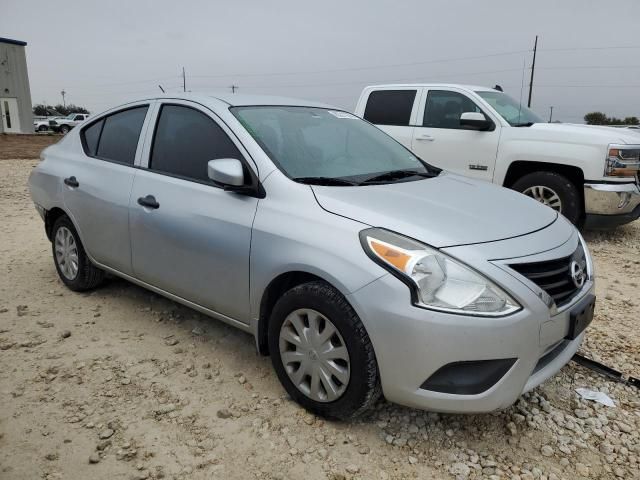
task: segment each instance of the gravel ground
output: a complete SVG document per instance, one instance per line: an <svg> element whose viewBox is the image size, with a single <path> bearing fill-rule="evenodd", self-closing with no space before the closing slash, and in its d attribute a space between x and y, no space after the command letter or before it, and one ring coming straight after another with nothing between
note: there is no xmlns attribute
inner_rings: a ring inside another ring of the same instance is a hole
<svg viewBox="0 0 640 480"><path fill-rule="evenodd" d="M507 410L486 415L443 415L405 408L382 401L365 417L346 423L324 421L307 413L289 400L273 374L269 359L257 356L250 336L116 278L97 291L81 295L67 290L57 277L41 222L30 201L25 184L35 160L0 161L0 269L0 479L129 479L164 478L187 479L283 479L303 476L308 479L500 478L513 479L640 478L640 390L613 383L573 363ZM582 353L640 378L640 304L636 296L640 275L639 222L610 233L586 235L596 262L598 305ZM579 399L573 389L586 387L608 393L616 402L615 409Z"/></svg>

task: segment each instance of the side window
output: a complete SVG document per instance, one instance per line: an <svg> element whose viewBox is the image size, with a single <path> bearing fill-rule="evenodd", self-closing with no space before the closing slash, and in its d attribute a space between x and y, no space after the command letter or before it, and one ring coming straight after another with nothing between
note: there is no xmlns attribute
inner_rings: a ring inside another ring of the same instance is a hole
<svg viewBox="0 0 640 480"><path fill-rule="evenodd" d="M460 125L460 114L467 112L482 112L480 108L471 100L466 96L457 92L438 90L431 90L428 92L423 121L423 127L457 129L464 129Z"/></svg>
<svg viewBox="0 0 640 480"><path fill-rule="evenodd" d="M86 153L90 156L95 156L97 152L98 143L104 122L104 120L101 120L95 123L94 123L87 128L86 127L82 133L83 141L85 148Z"/></svg>
<svg viewBox="0 0 640 480"><path fill-rule="evenodd" d="M154 137L150 161L149 169L185 178L208 183L207 166L208 161L219 158L231 158L242 159L242 155L232 141L216 122L202 112L188 107L176 105L164 105L161 109Z"/></svg>
<svg viewBox="0 0 640 480"><path fill-rule="evenodd" d="M99 158L126 164L133 165L140 133L147 112L148 106L129 109L104 117L102 131L99 137L96 156Z"/></svg>
<svg viewBox="0 0 640 480"><path fill-rule="evenodd" d="M408 126L410 122L411 113L416 95L417 90L383 90L371 92L368 98L364 114L364 119L376 125L385 125Z"/></svg>
<svg viewBox="0 0 640 480"><path fill-rule="evenodd" d="M76 121L80 121L84 120L84 117L81 115L76 115L74 120Z"/></svg>

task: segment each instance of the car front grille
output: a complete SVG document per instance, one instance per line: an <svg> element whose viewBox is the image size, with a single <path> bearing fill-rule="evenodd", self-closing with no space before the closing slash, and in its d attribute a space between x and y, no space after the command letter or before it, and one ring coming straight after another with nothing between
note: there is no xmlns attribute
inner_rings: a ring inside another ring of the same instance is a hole
<svg viewBox="0 0 640 480"><path fill-rule="evenodd" d="M510 264L509 267L516 271L534 283L548 294L555 302L558 307L559 307L569 302L581 288L573 279L571 267L574 261L583 269L586 275L587 269L585 251L580 243L573 254L562 258L539 262Z"/></svg>

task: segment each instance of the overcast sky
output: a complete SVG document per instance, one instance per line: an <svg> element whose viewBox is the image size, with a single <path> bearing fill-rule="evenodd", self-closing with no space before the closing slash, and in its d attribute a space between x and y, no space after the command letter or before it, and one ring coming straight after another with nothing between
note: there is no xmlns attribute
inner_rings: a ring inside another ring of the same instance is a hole
<svg viewBox="0 0 640 480"><path fill-rule="evenodd" d="M435 1L259 0L154 0L82 0L48 1L0 0L0 36L28 41L27 56L33 103L61 103L60 90L65 89L67 100L97 112L135 96L159 91L158 83L168 91L182 90L181 71L185 66L188 91L211 91L237 85L240 92L277 94L319 100L352 109L363 86L383 82L453 82L492 86L498 83L514 98L520 98L523 66L526 62L524 97L526 101L534 35L540 35L532 108L546 119L553 104L555 119L578 122L586 112L597 110L616 116L640 115L640 0Z"/></svg>

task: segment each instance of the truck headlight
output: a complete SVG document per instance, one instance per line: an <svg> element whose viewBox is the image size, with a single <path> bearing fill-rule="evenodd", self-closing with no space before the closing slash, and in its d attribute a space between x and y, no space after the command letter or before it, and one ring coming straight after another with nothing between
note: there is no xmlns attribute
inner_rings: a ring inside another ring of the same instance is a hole
<svg viewBox="0 0 640 480"><path fill-rule="evenodd" d="M368 256L406 283L412 290L412 296L416 305L431 309L454 313L483 316L503 316L520 310L521 306L502 289L469 267L432 248L411 239L383 229L373 228L360 232L361 242Z"/></svg>
<svg viewBox="0 0 640 480"><path fill-rule="evenodd" d="M632 177L637 175L640 168L640 145L609 145L608 155L606 160L605 169L605 176L628 177Z"/></svg>

